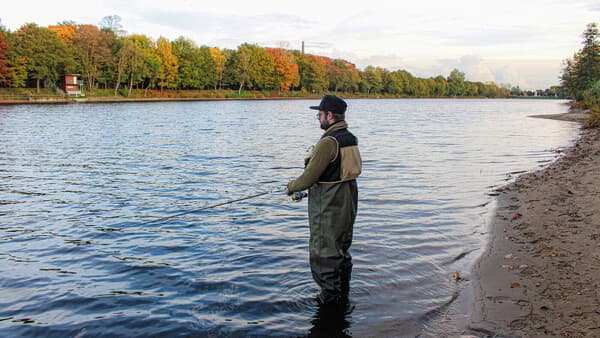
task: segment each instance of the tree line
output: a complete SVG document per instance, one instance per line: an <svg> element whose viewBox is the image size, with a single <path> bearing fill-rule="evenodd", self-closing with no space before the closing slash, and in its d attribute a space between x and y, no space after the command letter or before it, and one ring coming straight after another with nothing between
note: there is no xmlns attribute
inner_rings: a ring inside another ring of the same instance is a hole
<svg viewBox="0 0 600 338"><path fill-rule="evenodd" d="M235 49L221 49L216 47L200 46L183 36L171 41L161 36L155 40L143 34L126 34L122 29L119 16L104 17L100 25L78 24L68 21L43 28L34 23L28 23L13 32L0 26L0 87L21 88L27 87L44 88L56 88L64 74L79 74L83 81L85 90L92 92L96 89L110 89L117 95L130 96L133 89L153 90L161 89L237 90L239 94L244 90L276 90L280 92L299 91L306 93L318 93L329 91L371 96L380 95L407 97L502 97L525 94L517 87L498 86L498 84L466 81L464 72L455 69L446 77L419 78L404 70L391 71L380 67L368 66L360 71L352 62L281 48L264 48L254 44L243 43ZM557 89L549 89L538 94L557 95Z"/></svg>
<svg viewBox="0 0 600 338"><path fill-rule="evenodd" d="M600 127L600 32L597 23L590 23L586 27L582 35L583 39L582 44L582 48L574 54L573 58L565 60L565 65L561 77L561 84L564 90L575 102L575 106L591 110L591 116L586 122L586 126L591 127Z"/></svg>

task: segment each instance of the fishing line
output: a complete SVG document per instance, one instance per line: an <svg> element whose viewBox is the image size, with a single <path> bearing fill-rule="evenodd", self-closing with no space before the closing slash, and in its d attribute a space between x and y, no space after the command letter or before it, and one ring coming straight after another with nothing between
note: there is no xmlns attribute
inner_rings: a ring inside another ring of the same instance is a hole
<svg viewBox="0 0 600 338"><path fill-rule="evenodd" d="M137 224L137 226L142 226L150 224L159 224L174 218L189 214L197 213L204 210L215 208L221 206L230 204L246 200L262 196L276 192L280 192L282 191L281 187L276 189L272 190L252 195L247 196L240 198L218 203L206 206L200 208L179 213L169 216Z"/></svg>

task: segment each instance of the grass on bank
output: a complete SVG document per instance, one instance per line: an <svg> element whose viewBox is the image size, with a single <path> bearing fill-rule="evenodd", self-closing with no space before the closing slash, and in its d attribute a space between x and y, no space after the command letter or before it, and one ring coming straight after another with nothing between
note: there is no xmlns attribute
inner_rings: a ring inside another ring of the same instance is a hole
<svg viewBox="0 0 600 338"><path fill-rule="evenodd" d="M96 88L90 92L84 89L82 97L101 100L118 100L169 99L258 99L281 98L321 98L324 92L309 92L305 90L287 92L275 90L266 90L262 91L256 90L244 90L240 91L231 89L211 90L205 90L147 89L132 89L131 94L127 88L123 88L118 91L116 96L113 88L103 89ZM62 98L69 99L74 97L65 95L60 91L55 89L43 88L37 94L35 88L0 88L0 101L10 99L21 99L25 101L29 98ZM463 96L459 97L439 96L423 96L384 94L374 93L369 94L357 92L331 92L343 98L352 99L398 98L486 98L482 96ZM556 98L554 97L530 97L533 98ZM512 96L508 98L524 98Z"/></svg>
<svg viewBox="0 0 600 338"><path fill-rule="evenodd" d="M99 101L142 100L147 99L151 100L204 99L262 99L295 98L320 99L325 92L309 92L305 90L284 92L276 90L243 90L239 92L233 89L205 90L186 89L182 90L172 89L132 89L130 93L128 88L121 88L115 97L114 88L101 89L96 87L94 90L88 91L84 89L81 97ZM74 96L68 96L59 90L47 88L41 88L39 93L33 88L0 88L0 101L35 101L45 99L74 99ZM373 94L345 92L328 92L347 99L390 99L413 98L456 98L461 99L488 98L484 96L462 96L458 97L381 94L377 93ZM540 96L530 97L510 96L504 98L519 99L557 99L557 97L544 97Z"/></svg>
<svg viewBox="0 0 600 338"><path fill-rule="evenodd" d="M39 94L35 88L0 88L0 99L20 98L39 97L63 97L62 93L55 89L43 88L40 89Z"/></svg>

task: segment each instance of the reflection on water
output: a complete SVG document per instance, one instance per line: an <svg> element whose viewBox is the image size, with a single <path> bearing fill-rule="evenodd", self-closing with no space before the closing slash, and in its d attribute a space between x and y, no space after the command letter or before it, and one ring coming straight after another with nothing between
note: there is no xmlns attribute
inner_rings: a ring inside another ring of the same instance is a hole
<svg viewBox="0 0 600 338"><path fill-rule="evenodd" d="M154 335L251 336L296 336L333 331L358 336L379 336L397 332L409 335L421 332L429 315L449 303L464 286L451 278L455 270L468 280L470 266L485 245L486 221L493 205L493 189L525 170L533 170L555 158L555 148L564 147L577 135L577 126L569 123L527 118L526 115L563 112L567 108L559 101L525 100L349 100L349 126L359 138L364 162L363 175L359 179L359 207L351 251L354 265L349 299L351 311L324 312L313 299L319 290L311 277L308 261L308 230L305 201L295 204L282 194L275 193L178 217L163 223L144 222L278 188L301 172L306 149L317 140L321 132L314 116L307 108L313 101L281 101L193 102L33 106L0 106L0 336L150 336Z"/></svg>
<svg viewBox="0 0 600 338"><path fill-rule="evenodd" d="M312 325L307 336L312 338L341 337L351 337L349 330L351 323L351 316L355 306L347 300L343 301L332 304L319 304L316 312L311 321Z"/></svg>

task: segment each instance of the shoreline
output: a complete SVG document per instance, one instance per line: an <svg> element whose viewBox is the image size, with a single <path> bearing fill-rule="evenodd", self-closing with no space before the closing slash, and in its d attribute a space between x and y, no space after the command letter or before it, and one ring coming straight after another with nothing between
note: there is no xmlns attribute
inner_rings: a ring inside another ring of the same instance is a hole
<svg viewBox="0 0 600 338"><path fill-rule="evenodd" d="M102 103L120 103L143 102L169 102L192 101L252 101L275 100L309 100L320 99L317 97L275 97L253 98L246 98L242 97L236 98L209 98L211 97L201 98L132 98L102 97L77 98L27 101L28 100L0 100L0 105L6 105L49 104L53 104Z"/></svg>
<svg viewBox="0 0 600 338"><path fill-rule="evenodd" d="M580 136L561 158L541 170L521 175L512 183L497 190L500 194L489 228L489 237L485 251L472 268L472 285L468 287L472 293L472 312L463 333L477 336L528 337L564 336L569 337L600 337L600 216L597 211L600 204L600 129L581 130ZM572 111L564 114L531 116L537 118L548 118L581 123L587 114L581 111Z"/></svg>
<svg viewBox="0 0 600 338"><path fill-rule="evenodd" d="M0 99L0 105L59 104L94 103L120 103L143 102L169 102L192 101L257 101L280 100L320 100L323 95L294 96L263 96L257 95L253 97L130 97L105 97L101 96L95 97L44 98L24 99ZM566 100L561 98L543 97L514 97L498 98L476 97L415 97L370 96L348 96L344 95L344 99L374 99L378 100L383 99L448 99L515 99ZM550 118L551 115L539 115L531 117Z"/></svg>

